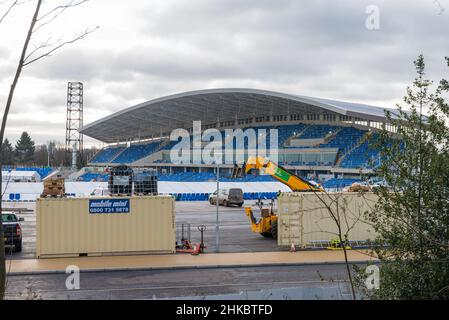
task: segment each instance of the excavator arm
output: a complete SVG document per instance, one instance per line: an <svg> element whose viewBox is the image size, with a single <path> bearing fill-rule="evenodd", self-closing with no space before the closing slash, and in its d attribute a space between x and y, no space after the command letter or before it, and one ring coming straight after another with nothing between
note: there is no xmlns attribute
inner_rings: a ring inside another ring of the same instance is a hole
<svg viewBox="0 0 449 320"><path fill-rule="evenodd" d="M280 182L288 186L292 191L301 192L321 192L325 190L319 185L313 184L278 165L268 159L258 156L260 157L250 157L246 163L242 168L235 166L234 171L236 176L247 173L253 169L259 170L264 169L265 173L270 175ZM251 207L246 207L245 211L250 221L252 231L266 237L270 236L276 239L277 238L278 224L278 218L276 214L274 214L272 208L270 214L263 214L259 221L254 217Z"/></svg>
<svg viewBox="0 0 449 320"><path fill-rule="evenodd" d="M313 184L282 167L267 159L263 157L257 156L259 157L250 157L244 166L244 171L246 175L250 170L255 169L259 170L264 169L266 174L268 174L280 182L288 186L292 191L303 192L312 191L316 191L320 192L325 190L321 186Z"/></svg>

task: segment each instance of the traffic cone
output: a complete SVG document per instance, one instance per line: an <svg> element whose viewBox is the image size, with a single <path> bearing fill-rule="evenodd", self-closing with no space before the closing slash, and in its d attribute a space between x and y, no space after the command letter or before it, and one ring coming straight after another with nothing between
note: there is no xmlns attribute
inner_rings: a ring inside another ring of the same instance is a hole
<svg viewBox="0 0 449 320"><path fill-rule="evenodd" d="M296 249L293 241L291 244L290 252L293 252L291 253L296 252Z"/></svg>

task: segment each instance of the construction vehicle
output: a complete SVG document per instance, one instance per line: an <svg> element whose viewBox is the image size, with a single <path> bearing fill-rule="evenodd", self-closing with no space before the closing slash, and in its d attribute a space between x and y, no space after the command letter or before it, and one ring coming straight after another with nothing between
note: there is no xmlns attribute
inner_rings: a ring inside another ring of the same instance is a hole
<svg viewBox="0 0 449 320"><path fill-rule="evenodd" d="M332 250L344 250L342 249L350 250L353 248L350 246L348 241L345 241L341 242L341 241L337 239L334 239L330 241L330 245L325 249Z"/></svg>
<svg viewBox="0 0 449 320"><path fill-rule="evenodd" d="M249 217L251 224L251 228L252 232L260 234L265 237L272 237L277 239L277 216L274 211L273 206L274 208L274 200L271 200L271 204L269 208L264 207L263 201L260 198L256 203L260 210L261 214L261 218L258 222L255 217L251 207L245 207L245 214Z"/></svg>
<svg viewBox="0 0 449 320"><path fill-rule="evenodd" d="M286 185L294 192L323 192L324 190L322 186L306 180L298 176L284 168L278 165L266 158L258 156L259 157L249 157L247 162L243 165L242 170L236 167L233 170L239 174L246 174L253 169L258 170L264 170L265 174L269 174L278 181ZM258 233L265 237L272 237L277 239L277 233L278 217L274 210L274 200L271 201L271 207L265 208L263 203L260 198L257 204L261 212L261 217L259 221L255 218L251 207L245 207L245 212L249 219L251 224L251 228L253 232Z"/></svg>

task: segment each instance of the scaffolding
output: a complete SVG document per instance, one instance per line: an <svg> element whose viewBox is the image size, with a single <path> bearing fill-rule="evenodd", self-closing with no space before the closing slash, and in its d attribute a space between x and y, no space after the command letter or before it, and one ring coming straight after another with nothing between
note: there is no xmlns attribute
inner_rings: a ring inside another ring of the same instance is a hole
<svg viewBox="0 0 449 320"><path fill-rule="evenodd" d="M66 128L66 138L65 147L68 155L71 156L71 162L72 168L76 169L77 165L77 157L82 158L83 144L83 135L78 131L83 125L83 83L79 82L68 82L67 93L67 105Z"/></svg>

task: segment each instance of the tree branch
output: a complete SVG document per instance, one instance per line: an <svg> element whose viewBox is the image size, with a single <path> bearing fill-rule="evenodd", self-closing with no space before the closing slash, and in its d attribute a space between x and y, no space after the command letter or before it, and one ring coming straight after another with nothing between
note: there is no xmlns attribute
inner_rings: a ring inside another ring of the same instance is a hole
<svg viewBox="0 0 449 320"><path fill-rule="evenodd" d="M14 0L3 15L2 15L0 19L0 22L1 24L6 17L12 10L15 7L31 1L32 0L25 0L21 1L17 0ZM2 5L7 2L9 1L7 0L0 2L0 5Z"/></svg>
<svg viewBox="0 0 449 320"><path fill-rule="evenodd" d="M56 12L56 16L60 15L63 12L67 9L70 8L78 6L90 0L81 0L79 1L71 0L68 4L55 7L46 13L39 17L38 16L37 22L41 21L42 20ZM59 11L59 12L56 11L60 10Z"/></svg>
<svg viewBox="0 0 449 320"><path fill-rule="evenodd" d="M82 39L95 30L90 30L88 29L80 35L69 41L66 41L57 45L43 54L42 54L34 58L31 56L40 50L48 47L50 39L33 49L31 53L28 53L28 48L35 30L37 22L52 14L60 10L79 5L88 1L84 0L76 2L73 0L66 5L57 7L40 17L39 16L43 0L34 0L36 4L28 29L17 66L13 80L10 87L2 119L0 131L0 151L2 148L4 135L9 112L12 104L15 91L24 66L31 64L51 54L64 46L75 42ZM0 300L4 299L6 279L6 271L4 245L2 222L0 218ZM8 15L15 6L32 0L24 0L20 2L15 0L12 5L13 6L8 7L7 13L2 16L1 21ZM2 161L0 161L0 190L2 190L2 182L1 173ZM0 200L0 215L2 211L2 204ZM44 25L48 25L48 21L43 23ZM53 21L54 17L49 20ZM39 28L43 27L42 23ZM2 155L0 152L0 159Z"/></svg>
<svg viewBox="0 0 449 320"><path fill-rule="evenodd" d="M97 27L93 29L88 29L78 36L77 36L71 40L62 42L58 45L50 50L30 60L31 56L32 55L28 55L27 59L25 59L23 66L25 67L29 65L46 57L51 56L52 53L65 46L73 43L84 38L88 35L92 33L100 27ZM34 53L37 51L46 47L47 46L42 46L37 47L33 52Z"/></svg>
<svg viewBox="0 0 449 320"><path fill-rule="evenodd" d="M45 14L38 18L38 22L42 23L36 25L35 30L34 28L33 33L35 33L42 28L49 24L61 15L66 9L75 7L80 5L88 1L89 0L84 0L76 2L72 0L69 4L56 7L51 10ZM42 22L40 22L46 19L46 18L53 14L54 12L54 15L46 21Z"/></svg>
<svg viewBox="0 0 449 320"><path fill-rule="evenodd" d="M42 43L38 46L34 46L34 49L26 56L24 61L26 61L35 53L39 50L51 46L49 43L51 39L51 35L47 40L46 42ZM62 40L57 40L60 41Z"/></svg>
<svg viewBox="0 0 449 320"><path fill-rule="evenodd" d="M4 14L2 15L0 19L0 23L2 23L2 22L5 18L18 3L18 0L15 0L8 8ZM6 2L6 1L2 3L2 4Z"/></svg>

